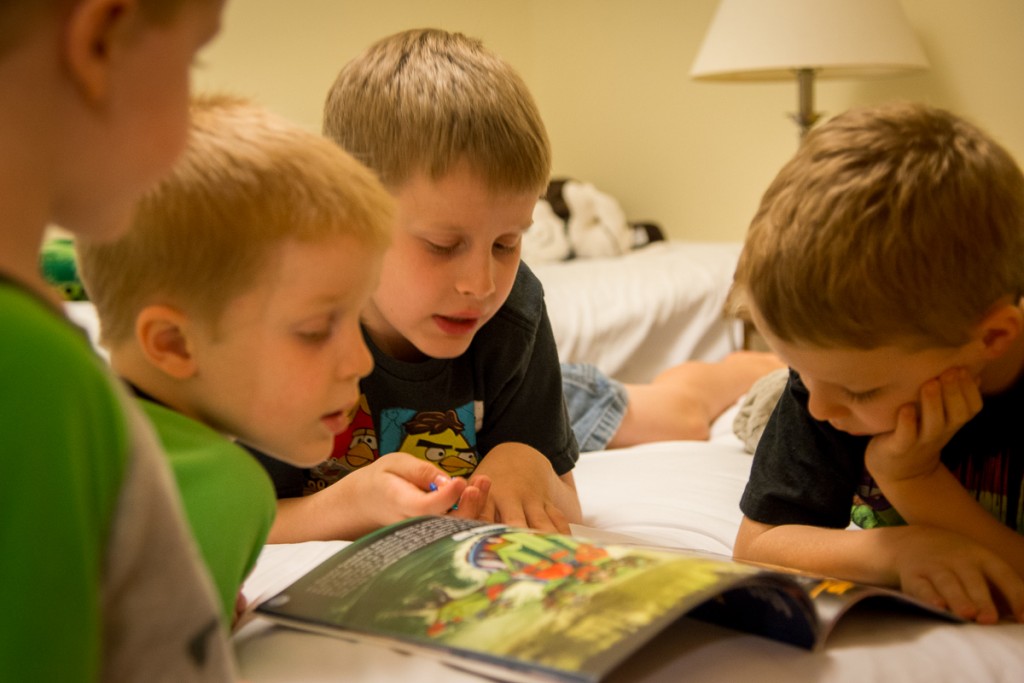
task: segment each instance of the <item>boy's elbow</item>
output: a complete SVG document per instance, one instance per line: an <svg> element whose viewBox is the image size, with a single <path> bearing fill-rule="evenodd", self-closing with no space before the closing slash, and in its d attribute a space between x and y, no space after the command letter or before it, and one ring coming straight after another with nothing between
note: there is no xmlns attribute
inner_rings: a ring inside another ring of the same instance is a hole
<svg viewBox="0 0 1024 683"><path fill-rule="evenodd" d="M751 561L758 561L757 539L772 527L766 524L761 523L744 516L738 529L733 548L733 558L738 560Z"/></svg>

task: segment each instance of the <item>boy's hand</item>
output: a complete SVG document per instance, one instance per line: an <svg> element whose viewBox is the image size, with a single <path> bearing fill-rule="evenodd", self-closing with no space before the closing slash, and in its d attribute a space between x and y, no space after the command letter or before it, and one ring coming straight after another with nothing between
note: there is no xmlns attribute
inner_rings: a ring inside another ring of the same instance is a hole
<svg viewBox="0 0 1024 683"><path fill-rule="evenodd" d="M1003 613L1018 621L1024 621L1024 580L1001 558L986 548L959 534L939 529L916 525L907 528L906 534L901 536L895 555L895 566L903 592L950 611L959 616L983 624L996 623L1000 617L999 598Z"/></svg>
<svg viewBox="0 0 1024 683"><path fill-rule="evenodd" d="M952 368L923 385L920 392L920 409L912 404L902 406L897 415L896 428L891 432L878 435L871 439L865 453L865 466L884 491L883 482L901 481L928 475L939 467L941 450L958 430L979 412L982 406L982 398L976 382L964 368Z"/></svg>
<svg viewBox="0 0 1024 683"><path fill-rule="evenodd" d="M475 477L472 485L463 478L451 478L429 462L403 452L388 453L370 464L347 475L337 482L312 495L278 500L277 514L268 539L268 543L291 543L312 540L354 540L385 525L415 516L452 514L460 517L478 518L487 503L490 480L486 476ZM457 502L458 511L451 511Z"/></svg>
<svg viewBox="0 0 1024 683"><path fill-rule="evenodd" d="M547 531L570 533L569 516L578 521L579 505L574 486L555 473L549 461L537 449L516 443L505 443L494 448L483 459L470 480L471 485L476 485L478 477L487 476L492 482L487 501L479 515L482 520Z"/></svg>
<svg viewBox="0 0 1024 683"><path fill-rule="evenodd" d="M470 486L464 478L450 477L428 462L407 453L396 452L383 455L375 462L347 476L356 478L358 499L348 503L362 506L364 510L372 508L377 525L381 526L419 515L442 515L447 513L457 504L461 512L464 505L466 509L461 516L477 515L486 503L489 482L484 479Z"/></svg>
<svg viewBox="0 0 1024 683"><path fill-rule="evenodd" d="M474 475L460 497L456 507L448 512L450 516L467 519L479 519L482 515L488 500L491 486L491 479L485 475Z"/></svg>

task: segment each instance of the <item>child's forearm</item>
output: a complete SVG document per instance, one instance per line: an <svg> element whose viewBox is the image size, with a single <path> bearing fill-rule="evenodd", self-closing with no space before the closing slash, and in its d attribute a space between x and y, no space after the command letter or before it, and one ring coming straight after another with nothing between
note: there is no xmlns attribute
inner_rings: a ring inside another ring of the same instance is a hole
<svg viewBox="0 0 1024 683"><path fill-rule="evenodd" d="M891 482L883 480L876 481L880 489L908 523L927 525L958 533L986 547L1009 563L1020 576L1024 577L1024 537L1002 523L978 503L946 467L941 466L928 474L911 479Z"/></svg>
<svg viewBox="0 0 1024 683"><path fill-rule="evenodd" d="M430 463L407 453L393 452L382 456L371 464L347 475L311 496L279 500L277 517L270 533L269 543L298 542L312 540L354 540L381 527L413 516L446 514L459 500L463 493L467 493L466 514L473 514L484 502L489 482L480 482L484 488L468 489L466 479L448 477Z"/></svg>
<svg viewBox="0 0 1024 683"><path fill-rule="evenodd" d="M744 517L734 545L734 559L761 564L783 567L852 581L889 586L899 586L899 573L896 567L896 557L891 551L902 532L900 528L861 530L836 529L803 525L789 525L769 526Z"/></svg>
<svg viewBox="0 0 1024 683"><path fill-rule="evenodd" d="M267 538L267 544L294 543L315 540L326 540L326 534L318 532L305 523L305 513L308 503L304 498L286 498L278 500L276 515Z"/></svg>
<svg viewBox="0 0 1024 683"><path fill-rule="evenodd" d="M334 494L343 494L346 479L343 479L317 494L303 497L280 499L277 505L277 513L268 537L267 543L293 543L318 540L353 540L373 529L373 524L362 523L355 505L340 508L344 513L339 515L339 508L333 505L327 505L327 492Z"/></svg>

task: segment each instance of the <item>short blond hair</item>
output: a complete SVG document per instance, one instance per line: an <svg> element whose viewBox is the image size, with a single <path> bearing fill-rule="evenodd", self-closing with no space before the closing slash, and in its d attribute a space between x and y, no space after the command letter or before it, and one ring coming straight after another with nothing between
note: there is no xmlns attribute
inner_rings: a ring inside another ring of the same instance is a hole
<svg viewBox="0 0 1024 683"><path fill-rule="evenodd" d="M403 185L413 174L421 172L437 180L459 163L466 161L492 189L542 192L550 176L551 154L547 133L535 103L524 81L507 62L484 47L481 42L461 34L432 29L418 29L398 33L377 42L342 68L326 98L323 133L377 172L389 189Z"/></svg>
<svg viewBox="0 0 1024 683"><path fill-rule="evenodd" d="M848 111L810 133L792 160L783 167L764 195L750 227L736 271L733 301L753 306L770 333L784 341L824 347L875 348L890 344L949 347L966 343L969 330L1001 299L1024 294L1024 176L1010 155L979 129L949 112L921 104L896 103Z"/></svg>
<svg viewBox="0 0 1024 683"><path fill-rule="evenodd" d="M191 108L191 125L187 149L166 178L140 200L130 232L114 242L78 243L83 282L100 318L103 344L112 346L132 338L137 314L146 306L159 303L181 307L215 325L228 302L253 287L279 244L286 240L313 242L341 235L352 236L382 253L389 243L394 201L372 173L326 138L306 130L241 99L222 96L196 97Z"/></svg>

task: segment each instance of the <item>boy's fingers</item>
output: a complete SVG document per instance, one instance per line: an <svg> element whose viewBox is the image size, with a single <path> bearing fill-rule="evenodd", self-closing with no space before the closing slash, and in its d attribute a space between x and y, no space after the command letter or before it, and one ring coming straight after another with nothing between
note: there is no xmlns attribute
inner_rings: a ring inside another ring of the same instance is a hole
<svg viewBox="0 0 1024 683"><path fill-rule="evenodd" d="M490 479L486 477L476 479L476 484L468 483L465 489L461 494L454 509L450 509L449 514L454 517L465 519L477 519L489 522L494 522L493 506L489 512L487 506L489 501Z"/></svg>
<svg viewBox="0 0 1024 683"><path fill-rule="evenodd" d="M496 505L496 517L495 521L513 527L527 527L528 525L526 514L522 506L516 502L503 505Z"/></svg>
<svg viewBox="0 0 1024 683"><path fill-rule="evenodd" d="M558 533L571 533L571 529L569 529L569 523L562 511L549 503L545 503L538 509L531 509L526 511L530 527L539 529L543 531L554 531Z"/></svg>
<svg viewBox="0 0 1024 683"><path fill-rule="evenodd" d="M476 519L483 513L486 497L481 493L480 489L474 486L467 486L458 499L458 507L450 513L453 517L468 519Z"/></svg>
<svg viewBox="0 0 1024 683"><path fill-rule="evenodd" d="M568 522L563 513L555 506L547 502L540 501L526 506L524 510L527 523L530 528L542 531L571 534Z"/></svg>
<svg viewBox="0 0 1024 683"><path fill-rule="evenodd" d="M897 411L896 427L887 440L886 452L902 453L910 448L918 438L919 429L918 420L918 409L912 404L906 404Z"/></svg>
<svg viewBox="0 0 1024 683"><path fill-rule="evenodd" d="M479 490L482 496L487 497L490 492L492 481L490 477L486 475L475 475L469 481L469 485Z"/></svg>
<svg viewBox="0 0 1024 683"><path fill-rule="evenodd" d="M963 587L951 572L942 572L931 579L932 585L945 603L951 612L957 615L971 620L978 615L978 608L973 599L969 598Z"/></svg>
<svg viewBox="0 0 1024 683"><path fill-rule="evenodd" d="M969 620L974 620L983 609L979 602L984 603L985 601L976 585L970 591L966 588L961 576L948 569L944 569L933 574L930 579L935 588L947 604L950 611L959 616ZM966 581L967 585L975 584L977 579L981 578L980 574L976 577L969 577ZM991 604L990 594L987 601ZM983 590L987 594L987 586ZM974 596L969 594L974 592Z"/></svg>
<svg viewBox="0 0 1024 683"><path fill-rule="evenodd" d="M987 581L983 575L969 577L964 583L965 592L975 609L974 620L979 623L986 624L996 623L999 619L999 613Z"/></svg>
<svg viewBox="0 0 1024 683"><path fill-rule="evenodd" d="M965 371L966 381L969 385L965 390L965 395L967 398L968 407L972 416L980 412L983 406L983 399L979 385L979 380L977 380Z"/></svg>
<svg viewBox="0 0 1024 683"><path fill-rule="evenodd" d="M388 471L410 482L422 490L428 490L433 483L438 489L447 483L451 478L429 462L407 453L399 452L393 452L382 456L379 461Z"/></svg>
<svg viewBox="0 0 1024 683"><path fill-rule="evenodd" d="M484 504L478 515L478 519L487 522L493 523L497 521L496 517L497 513L496 507L491 499L489 498Z"/></svg>
<svg viewBox="0 0 1024 683"><path fill-rule="evenodd" d="M944 405L943 382L934 379L928 381L922 386L920 403L918 436L919 440L931 440L943 432L946 424L946 409Z"/></svg>
<svg viewBox="0 0 1024 683"><path fill-rule="evenodd" d="M947 609L948 605L930 581L924 577L916 577L905 582L902 587L903 591L924 602L942 609Z"/></svg>
<svg viewBox="0 0 1024 683"><path fill-rule="evenodd" d="M1018 621L1024 621L1024 580L1008 565L1000 561L991 563L984 567L985 574L997 593L1001 596L1008 614Z"/></svg>
<svg viewBox="0 0 1024 683"><path fill-rule="evenodd" d="M969 401L970 393L976 393L976 389L972 392L973 383L966 371L960 370L950 376L942 375L942 393L947 422L958 425L967 422L976 411L972 411Z"/></svg>

